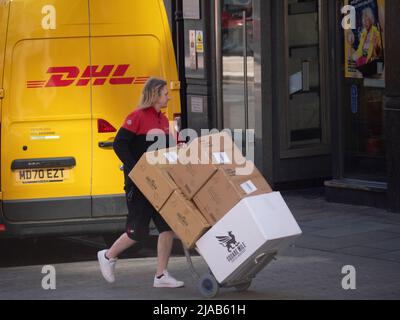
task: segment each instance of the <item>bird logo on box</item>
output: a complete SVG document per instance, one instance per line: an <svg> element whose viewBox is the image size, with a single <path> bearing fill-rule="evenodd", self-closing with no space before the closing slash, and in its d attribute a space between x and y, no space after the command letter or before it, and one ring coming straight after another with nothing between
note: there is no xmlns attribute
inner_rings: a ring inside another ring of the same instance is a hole
<svg viewBox="0 0 400 320"><path fill-rule="evenodd" d="M232 231L229 231L227 236L216 236L216 237L221 245L227 249L229 253L236 247L240 244L236 241L234 234L233 235Z"/></svg>

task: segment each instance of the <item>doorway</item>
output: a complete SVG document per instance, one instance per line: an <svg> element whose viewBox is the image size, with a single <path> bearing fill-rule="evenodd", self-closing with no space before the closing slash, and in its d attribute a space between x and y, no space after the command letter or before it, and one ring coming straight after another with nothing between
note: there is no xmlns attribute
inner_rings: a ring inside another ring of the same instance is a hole
<svg viewBox="0 0 400 320"><path fill-rule="evenodd" d="M281 111L281 158L291 158L301 156L311 156L329 153L329 127L328 106L327 75L326 69L327 63L327 37L325 16L326 10L326 1L310 0L285 0L285 6L286 54L286 78L287 96L284 107Z"/></svg>
<svg viewBox="0 0 400 320"><path fill-rule="evenodd" d="M286 0L282 1L272 1L272 41L271 39L272 63L271 79L272 85L272 125L274 125L272 146L273 162L273 179L275 184L282 184L306 181L321 185L326 178L330 178L332 174L332 166L330 136L330 108L331 104L329 62L329 3L325 0Z"/></svg>

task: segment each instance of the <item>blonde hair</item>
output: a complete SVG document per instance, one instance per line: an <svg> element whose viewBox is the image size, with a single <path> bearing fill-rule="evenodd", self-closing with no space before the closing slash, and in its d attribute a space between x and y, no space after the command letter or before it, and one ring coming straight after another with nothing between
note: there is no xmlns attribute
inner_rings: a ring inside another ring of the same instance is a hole
<svg viewBox="0 0 400 320"><path fill-rule="evenodd" d="M147 108L153 106L154 106L154 104L161 95L161 92L163 88L167 85L166 81L162 79L154 77L150 77L147 81L144 86L139 104L139 108Z"/></svg>
<svg viewBox="0 0 400 320"><path fill-rule="evenodd" d="M369 18L371 22L372 25L375 25L375 16L371 7L369 7L365 8L362 12L362 19Z"/></svg>

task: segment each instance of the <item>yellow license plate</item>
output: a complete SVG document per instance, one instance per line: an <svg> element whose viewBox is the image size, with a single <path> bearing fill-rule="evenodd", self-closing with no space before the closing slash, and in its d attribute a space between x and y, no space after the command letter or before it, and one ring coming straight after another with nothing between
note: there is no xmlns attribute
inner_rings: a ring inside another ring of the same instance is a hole
<svg viewBox="0 0 400 320"><path fill-rule="evenodd" d="M14 174L15 176L15 181L19 184L28 184L45 183L64 182L70 178L70 168L47 168L43 169L39 168L37 169L28 169L16 170Z"/></svg>

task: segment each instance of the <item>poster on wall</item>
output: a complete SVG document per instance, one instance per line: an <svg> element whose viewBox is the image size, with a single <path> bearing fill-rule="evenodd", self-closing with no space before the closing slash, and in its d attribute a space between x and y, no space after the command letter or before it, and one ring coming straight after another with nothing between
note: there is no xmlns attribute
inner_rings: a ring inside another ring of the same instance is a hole
<svg viewBox="0 0 400 320"><path fill-rule="evenodd" d="M345 5L351 5L355 10L355 29L345 30L345 78L365 78L384 79L384 29L385 23L384 10L385 0L345 0Z"/></svg>

